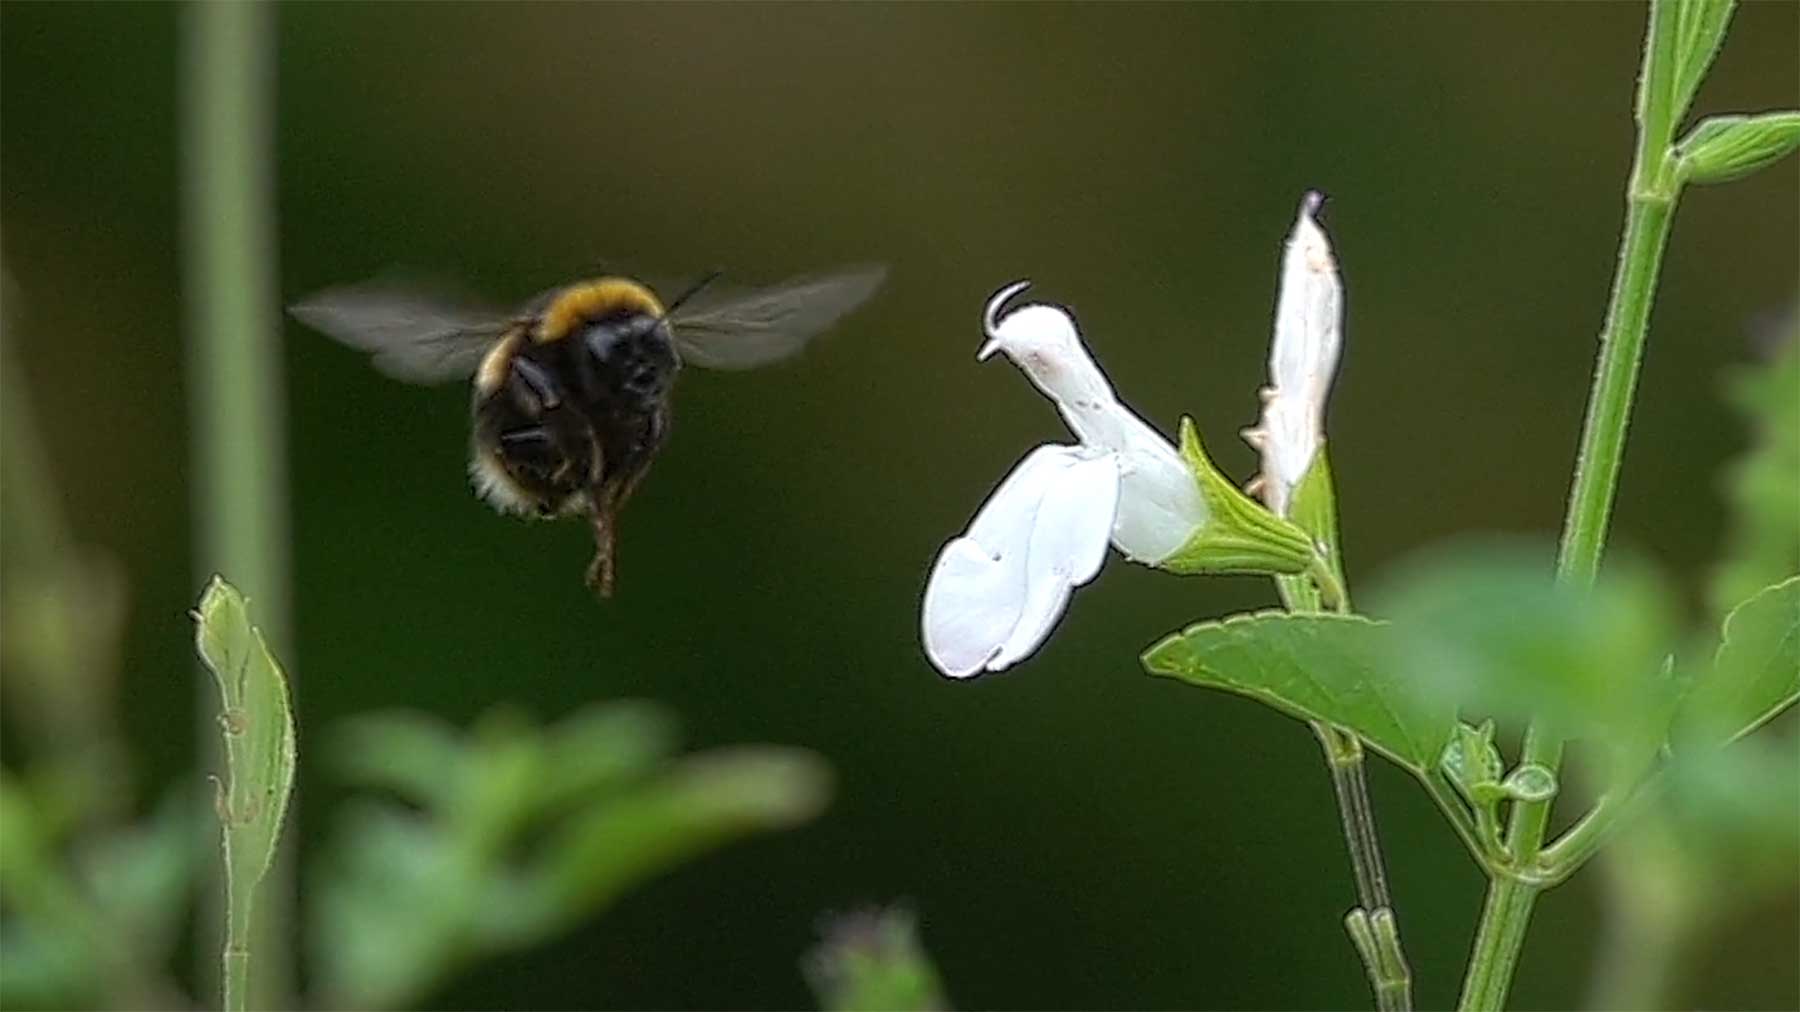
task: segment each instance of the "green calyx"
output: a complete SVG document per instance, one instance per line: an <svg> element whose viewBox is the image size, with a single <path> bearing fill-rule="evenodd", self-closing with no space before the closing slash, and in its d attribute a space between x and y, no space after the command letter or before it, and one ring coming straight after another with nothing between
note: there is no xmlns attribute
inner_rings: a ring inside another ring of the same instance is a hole
<svg viewBox="0 0 1800 1012"><path fill-rule="evenodd" d="M1180 452L1194 476L1211 516L1179 550L1157 564L1159 568L1183 574L1259 573L1268 574L1304 573L1315 566L1317 558L1313 543L1301 527L1280 518L1239 490L1236 485L1221 473L1206 454L1191 418L1183 418L1180 428Z"/></svg>

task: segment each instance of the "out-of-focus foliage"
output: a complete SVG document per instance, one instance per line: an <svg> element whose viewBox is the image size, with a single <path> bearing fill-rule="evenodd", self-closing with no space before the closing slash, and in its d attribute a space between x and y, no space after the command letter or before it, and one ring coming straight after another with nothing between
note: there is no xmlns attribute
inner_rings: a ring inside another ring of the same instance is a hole
<svg viewBox="0 0 1800 1012"><path fill-rule="evenodd" d="M1593 589L1576 588L1553 580L1549 552L1535 545L1504 542L1455 546L1429 552L1388 572L1367 597L1373 612L1392 621L1394 651L1388 660L1410 685L1471 713L1521 723L1533 717L1549 722L1560 735L1606 742L1615 777L1629 777L1663 741L1680 686L1666 662L1676 644L1673 605L1661 578L1647 568L1625 561L1611 564Z"/></svg>
<svg viewBox="0 0 1800 1012"><path fill-rule="evenodd" d="M824 1012L935 1012L949 1008L938 972L920 942L916 918L905 908L864 910L831 918L825 925L823 938L801 965Z"/></svg>
<svg viewBox="0 0 1800 1012"><path fill-rule="evenodd" d="M1677 725L1678 745L1704 746L1731 741L1753 731L1800 699L1800 575L1795 575L1756 594L1730 613L1724 621L1711 670L1685 694Z"/></svg>
<svg viewBox="0 0 1800 1012"><path fill-rule="evenodd" d="M0 968L0 1008L165 1008L180 1000L162 975L188 912L193 882L203 852L201 810L188 792L172 792L149 818L122 826L94 824L92 807L73 806L53 777L35 781L0 772Z"/></svg>
<svg viewBox="0 0 1800 1012"><path fill-rule="evenodd" d="M493 712L466 735L423 714L405 712L355 717L327 746L344 777L391 796L357 798L343 813L331 848L315 872L317 904L309 931L325 1007L394 1008L417 1003L458 968L480 955L516 949L544 940L603 909L625 889L702 851L749 833L795 825L821 810L830 788L827 767L809 752L773 747L735 747L677 757L670 718L648 703L616 703L583 710L548 728L538 728L513 711Z"/></svg>
<svg viewBox="0 0 1800 1012"><path fill-rule="evenodd" d="M1728 396L1748 427L1748 449L1728 466L1723 479L1730 515L1728 541L1710 589L1710 603L1719 617L1762 588L1800 571L1800 395L1800 315L1791 314L1781 325L1763 363L1735 367L1728 376Z"/></svg>

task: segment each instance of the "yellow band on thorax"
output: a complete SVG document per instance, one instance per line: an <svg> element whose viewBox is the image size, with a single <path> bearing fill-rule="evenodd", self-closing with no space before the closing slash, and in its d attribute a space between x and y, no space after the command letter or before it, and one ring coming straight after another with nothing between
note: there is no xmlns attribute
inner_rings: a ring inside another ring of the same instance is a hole
<svg viewBox="0 0 1800 1012"><path fill-rule="evenodd" d="M646 286L625 278L607 277L571 285L557 294L542 314L532 338L536 343L550 343L565 338L583 322L619 312L639 312L659 317L665 314L659 299Z"/></svg>

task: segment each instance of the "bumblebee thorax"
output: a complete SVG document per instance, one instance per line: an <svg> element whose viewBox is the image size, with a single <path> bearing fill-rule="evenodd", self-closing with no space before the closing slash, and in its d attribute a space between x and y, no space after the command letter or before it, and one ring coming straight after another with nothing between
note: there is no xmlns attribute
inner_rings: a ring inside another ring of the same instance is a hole
<svg viewBox="0 0 1800 1012"><path fill-rule="evenodd" d="M568 286L556 295L538 318L531 337L535 343L550 343L566 339L586 323L609 317L641 315L659 319L665 315L664 307L649 288L630 279L615 277L604 277Z"/></svg>

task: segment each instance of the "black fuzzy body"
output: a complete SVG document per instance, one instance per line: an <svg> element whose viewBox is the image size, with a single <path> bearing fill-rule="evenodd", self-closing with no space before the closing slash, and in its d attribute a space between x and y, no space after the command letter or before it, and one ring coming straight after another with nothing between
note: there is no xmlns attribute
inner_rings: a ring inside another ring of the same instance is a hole
<svg viewBox="0 0 1800 1012"><path fill-rule="evenodd" d="M666 317L627 307L581 321L565 335L546 341L532 321L524 321L496 347L478 377L472 410L476 479L497 506L544 516L587 514L594 523L598 551L588 581L602 594L610 593L616 516L669 436L670 394L679 363Z"/></svg>

